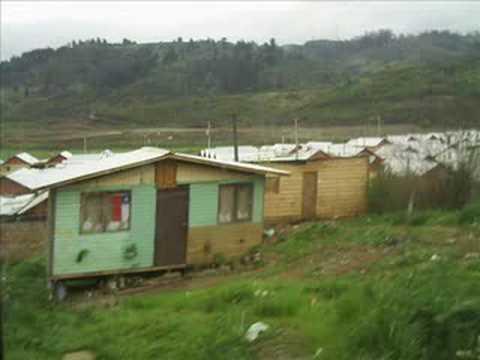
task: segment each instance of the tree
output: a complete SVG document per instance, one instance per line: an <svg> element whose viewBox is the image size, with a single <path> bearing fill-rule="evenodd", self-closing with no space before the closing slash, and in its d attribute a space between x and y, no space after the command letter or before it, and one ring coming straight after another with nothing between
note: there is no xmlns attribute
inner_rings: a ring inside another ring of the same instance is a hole
<svg viewBox="0 0 480 360"><path fill-rule="evenodd" d="M178 56L173 46L170 46L167 51L162 60L162 64L167 66L177 61L178 60Z"/></svg>

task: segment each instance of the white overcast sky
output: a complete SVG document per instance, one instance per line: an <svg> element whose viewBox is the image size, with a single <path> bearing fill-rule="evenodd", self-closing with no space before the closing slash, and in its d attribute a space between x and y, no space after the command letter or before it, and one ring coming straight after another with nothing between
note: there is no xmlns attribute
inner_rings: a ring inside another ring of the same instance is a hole
<svg viewBox="0 0 480 360"><path fill-rule="evenodd" d="M46 47L58 47L73 40L101 37L113 42L126 38L140 42L169 41L178 37L199 39L208 37L218 39L225 37L233 41L241 39L263 42L274 36L279 44L300 43L313 39L346 39L378 28L389 28L398 33L416 33L430 29L449 30L463 32L480 30L480 1L439 1L435 2L419 1L401 2L385 1L365 2L361 1L347 2L267 1L261 2L249 1L239 2L227 1L205 2L200 1L158 2L71 1L37 1L33 2L0 0L1 12L1 58L5 59L31 49Z"/></svg>

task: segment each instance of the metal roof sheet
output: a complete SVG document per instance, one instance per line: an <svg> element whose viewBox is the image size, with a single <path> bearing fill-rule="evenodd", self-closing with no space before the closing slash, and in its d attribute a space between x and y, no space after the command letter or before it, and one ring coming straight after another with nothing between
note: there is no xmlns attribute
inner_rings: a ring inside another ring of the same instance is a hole
<svg viewBox="0 0 480 360"><path fill-rule="evenodd" d="M288 172L281 171L276 169L255 165L229 161L225 161L184 154L174 154L167 150L158 148L148 147L144 147L137 150L124 153L119 153L115 154L109 151L105 151L101 154L81 155L74 155L61 163L51 167L41 169L33 168L24 168L7 175L7 178L24 186L33 191L51 187L56 187L82 180L88 179L129 168L152 162L169 157L185 161L218 167L227 168L238 171L261 174L265 174L270 173L280 175L288 175Z"/></svg>
<svg viewBox="0 0 480 360"><path fill-rule="evenodd" d="M113 171L138 165L145 162L159 159L171 153L167 150L158 148L146 147L134 151L116 154L104 154L96 154L87 158L83 156L74 156L53 167L43 169L27 168L21 169L7 175L7 178L20 184L32 190L36 190L93 177Z"/></svg>
<svg viewBox="0 0 480 360"><path fill-rule="evenodd" d="M15 157L21 160L30 165L32 165L40 161L39 160L39 159L26 152L22 152L22 153L17 154L13 157Z"/></svg>

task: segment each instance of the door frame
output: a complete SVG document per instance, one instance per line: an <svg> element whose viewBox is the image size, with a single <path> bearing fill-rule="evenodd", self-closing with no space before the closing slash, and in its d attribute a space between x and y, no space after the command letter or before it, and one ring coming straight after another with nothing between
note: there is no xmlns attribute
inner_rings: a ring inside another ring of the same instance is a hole
<svg viewBox="0 0 480 360"><path fill-rule="evenodd" d="M317 209L318 203L317 205L318 197L318 171L303 171L302 174L302 219L305 220L312 220L316 218L317 216ZM307 216L305 209L305 175L314 175L315 179L314 197L314 201L313 216Z"/></svg>
<svg viewBox="0 0 480 360"><path fill-rule="evenodd" d="M156 203L155 204L155 228L153 262L153 266L177 267L181 265L187 265L188 242L189 232L190 201L190 193L189 188L191 187L187 184L169 188L157 188L155 194ZM157 263L157 255L158 247L157 242L158 214L158 205L159 207L158 199L159 193L177 192L184 191L186 195L186 212L185 221L186 223L184 232L185 236L184 241L185 245L183 257L184 261L180 264L162 265Z"/></svg>

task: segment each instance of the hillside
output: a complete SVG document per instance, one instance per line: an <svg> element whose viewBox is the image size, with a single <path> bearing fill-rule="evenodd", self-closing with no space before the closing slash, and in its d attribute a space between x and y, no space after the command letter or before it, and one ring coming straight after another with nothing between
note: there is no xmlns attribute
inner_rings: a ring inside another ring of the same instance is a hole
<svg viewBox="0 0 480 360"><path fill-rule="evenodd" d="M431 32L418 35L396 36L387 29L345 41L311 41L301 45L278 46L273 39L265 45L242 41L234 43L223 40L177 41L165 43L137 44L126 39L120 44L111 44L103 40L76 41L58 49L38 49L1 63L2 121L8 125L38 123L46 124L94 122L112 127L151 126L203 127L208 119L221 125L234 111L246 125L283 125L298 116L306 126L341 125L357 125L380 118L384 124L421 124L426 127L455 126L459 122L473 124L480 122L476 109L480 96L480 34L461 35L447 32Z"/></svg>
<svg viewBox="0 0 480 360"><path fill-rule="evenodd" d="M458 212L417 213L407 221L401 213L337 222L300 224L278 235L277 241L254 250L260 257L256 264L218 263L223 267L200 273L190 273L183 279L146 279L142 286L107 294L101 291L77 291L66 303L54 304L49 301L46 288L44 258L35 259L9 266L7 270L4 297L6 354L8 359L59 359L69 352L88 351L103 359L158 359L159 354L168 359L397 359L407 360L428 359L442 360L479 358L480 311L478 279L480 275L479 236L480 207L473 205ZM270 328L252 343L245 340L245 332L250 325L260 320Z"/></svg>

